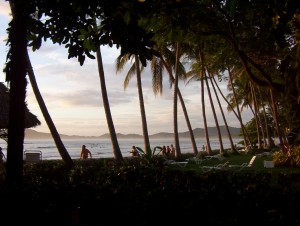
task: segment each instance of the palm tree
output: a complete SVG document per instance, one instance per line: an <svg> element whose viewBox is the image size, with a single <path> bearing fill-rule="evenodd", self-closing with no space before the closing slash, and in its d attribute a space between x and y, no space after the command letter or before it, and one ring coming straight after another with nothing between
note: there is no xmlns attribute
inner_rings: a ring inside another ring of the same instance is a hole
<svg viewBox="0 0 300 226"><path fill-rule="evenodd" d="M231 151L234 153L235 152L237 152L236 148L235 148L232 138L227 122L226 118L224 114L224 112L221 105L219 97L217 94L216 87L215 89L214 82L216 82L213 75L210 75L210 81L212 86L218 103L222 116L225 126L227 132L231 147Z"/></svg>
<svg viewBox="0 0 300 226"><path fill-rule="evenodd" d="M38 87L35 77L31 62L27 51L26 57L27 55L28 73L29 79L34 93L42 113L47 124L53 139L59 152L61 156L63 161L67 164L68 167L72 167L75 165L74 164L70 156L63 143L57 130L49 113L46 106Z"/></svg>
<svg viewBox="0 0 300 226"><path fill-rule="evenodd" d="M200 50L199 55L199 61L202 62L202 68L200 73L201 89L201 94L202 112L204 124L204 129L206 140L206 150L209 155L213 154L211 149L209 137L207 123L205 108L204 90L204 87L205 71L203 56L203 54Z"/></svg>
<svg viewBox="0 0 300 226"><path fill-rule="evenodd" d="M238 116L240 120L241 128L243 135L244 142L244 146L247 147L246 137L244 129L242 125L243 125L242 119L239 106L236 95L235 88L234 89L233 83L231 71L230 67L228 66L229 83L230 84L231 84L233 95L235 102L237 110Z"/></svg>
<svg viewBox="0 0 300 226"><path fill-rule="evenodd" d="M104 109L105 111L107 123L111 140L112 147L115 161L118 163L123 163L124 161L120 148L118 141L117 136L114 125L110 109L109 101L108 99L106 87L104 70L100 46L98 48L97 46L96 54L100 84L101 90ZM94 29L96 33L98 30L96 18L95 17L93 18L94 22Z"/></svg>
<svg viewBox="0 0 300 226"><path fill-rule="evenodd" d="M247 139L248 143L251 143L249 139L249 136L247 131L244 125L238 115L234 109L233 105L229 102L222 92L220 88L213 77L214 84L215 84L220 94L228 105L227 109L230 111L232 111L235 115L236 117L239 121L242 127L241 129L244 131L246 136L245 139Z"/></svg>
<svg viewBox="0 0 300 226"><path fill-rule="evenodd" d="M105 78L102 59L100 45L97 50L97 59L99 76L101 89L103 102L104 107L108 126L109 131L113 150L114 158L117 162L123 162L124 160L120 149L115 130L114 124L112 118L108 99L106 87Z"/></svg>
<svg viewBox="0 0 300 226"><path fill-rule="evenodd" d="M257 135L258 148L261 149L262 144L261 143L260 131L259 131L261 128L261 132L264 137L264 135L262 125L260 117L258 105L256 95L256 93L253 85L252 82L249 82L253 101L254 115L256 123Z"/></svg>
<svg viewBox="0 0 300 226"><path fill-rule="evenodd" d="M127 74L124 83L124 88L126 89L133 74L136 72L137 83L139 100L140 109L142 122L142 126L144 142L144 150L146 150L150 148L150 143L148 131L146 116L144 102L142 87L141 76L141 71L139 62L140 62L138 55L134 55L135 63L130 69ZM121 71L124 67L124 66L129 59L129 54L122 56L121 55L117 58L116 63L116 67L117 71Z"/></svg>
<svg viewBox="0 0 300 226"><path fill-rule="evenodd" d="M208 82L208 77L206 73L206 71L209 73L207 70L206 63L204 56L204 53L202 53L202 59L203 67L206 68L206 70L204 73L204 78L206 85L209 98L211 107L213 113L214 119L216 126L218 134L219 141L220 147L220 154L222 154L224 153L224 149L223 145L222 136L221 134L219 125L215 109L212 98L209 85Z"/></svg>
<svg viewBox="0 0 300 226"><path fill-rule="evenodd" d="M30 59L27 49L26 50L27 71L31 84L32 88L39 105L45 120L47 124L53 138L55 142L57 148L63 160L67 165L68 167L72 167L75 165L74 164L62 141L48 111L43 99L38 87L33 70ZM12 13L13 17L15 16L15 12L14 3L10 2L10 6Z"/></svg>
<svg viewBox="0 0 300 226"><path fill-rule="evenodd" d="M174 72L175 74L174 83L174 87L173 106L173 118L174 134L175 152L175 158L178 158L181 154L179 139L178 130L178 114L177 110L178 106L177 105L178 87L178 83L179 75L178 71L179 57L179 51L180 47L179 42L176 42L176 56Z"/></svg>
<svg viewBox="0 0 300 226"><path fill-rule="evenodd" d="M178 86L178 97L180 101L185 118L187 125L191 141L194 154L197 155L198 153L198 151L194 135L192 128L184 101L180 90ZM171 54L161 54L164 56L160 57L160 61L161 60L164 67L167 71L169 76L169 80L172 86L173 83L174 85L174 77L172 73L171 65L173 64L173 60L171 60L172 62L168 63L167 64L167 60L169 62L169 57L167 57ZM177 70L181 69L179 70L183 71L180 73L185 73L184 67L178 65ZM162 71L153 69L152 71L160 71L160 76L161 78L162 76ZM153 67L156 67L157 63L152 63ZM156 57L153 58L155 59L154 61L156 62ZM170 52L167 50L163 52ZM162 57L166 57L166 61L164 58ZM159 76L153 76L155 77L159 77ZM161 81L161 79L157 79L160 81Z"/></svg>
<svg viewBox="0 0 300 226"><path fill-rule="evenodd" d="M25 2L21 1L14 1L12 6L12 11L14 15L10 24L9 33L10 50L8 54L10 60L6 66L6 78L10 83L10 109L9 114L8 137L6 173L6 179L11 192L14 196L15 191L22 188L23 170L23 147L25 132L25 112L26 106L25 102L27 81L26 80L26 73L27 63L26 59L27 43L27 28L29 17L28 7L27 7Z"/></svg>

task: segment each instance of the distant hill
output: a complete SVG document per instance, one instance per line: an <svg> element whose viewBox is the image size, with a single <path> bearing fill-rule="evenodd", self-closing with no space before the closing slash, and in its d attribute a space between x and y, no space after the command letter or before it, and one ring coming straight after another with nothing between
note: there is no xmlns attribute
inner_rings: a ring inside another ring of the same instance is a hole
<svg viewBox="0 0 300 226"><path fill-rule="evenodd" d="M26 129L25 132L25 139L52 139L52 137L50 133L48 133L38 132L32 129ZM100 136L84 136L72 135L72 136L61 134L60 135L62 139L110 139L110 135L107 133ZM173 133L161 132L151 135L150 134L150 139L166 139L173 138ZM142 139L142 135L136 134L125 134L117 133L118 140L119 139ZM197 128L193 130L195 138L201 138L205 136L204 133L204 129L202 128ZM230 132L233 138L239 136L240 130L240 128L233 127L229 127ZM216 127L208 127L208 132L209 136L214 137L218 136L218 135ZM225 126L220 126L220 130L223 138L228 136ZM189 138L189 132L187 131L188 132L183 132L179 133L179 137L182 138Z"/></svg>

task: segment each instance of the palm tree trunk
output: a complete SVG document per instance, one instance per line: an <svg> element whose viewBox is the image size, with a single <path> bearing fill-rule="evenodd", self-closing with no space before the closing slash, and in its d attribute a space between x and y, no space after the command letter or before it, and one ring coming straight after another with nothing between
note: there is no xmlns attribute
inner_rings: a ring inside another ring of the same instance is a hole
<svg viewBox="0 0 300 226"><path fill-rule="evenodd" d="M68 167L72 167L75 165L74 164L70 156L60 138L59 133L58 133L45 104L38 88L34 73L29 56L27 48L26 49L26 53L27 69L32 88L38 102L40 108L53 138L57 147L58 150L63 160L67 165ZM15 14L14 3L10 2L10 6L12 13L13 17Z"/></svg>
<svg viewBox="0 0 300 226"><path fill-rule="evenodd" d="M247 131L243 123L234 109L234 108L226 98L223 94L215 80L216 79L213 79L215 84L218 89L219 92L225 101L231 109L233 113L234 113L236 117L239 120L241 127L242 125L241 130L244 131L245 134L243 134L247 136L243 139L247 139L248 143L250 143L249 136Z"/></svg>
<svg viewBox="0 0 300 226"><path fill-rule="evenodd" d="M185 104L185 103L182 96L180 89L178 87L178 97L180 101L185 118L187 125L190 136L191 141L194 154L197 155L198 153L198 151L194 135L193 131L189 118ZM161 58L162 61L164 66L167 70L169 75L169 79L174 85L174 78L171 70L163 58Z"/></svg>
<svg viewBox="0 0 300 226"><path fill-rule="evenodd" d="M220 130L220 129L216 113L214 105L211 94L208 82L208 78L205 72L205 80L207 88L208 93L211 106L212 111L213 113L214 119L216 126L218 134L219 143L220 145L220 154L223 154L224 152L222 137Z"/></svg>
<svg viewBox="0 0 300 226"><path fill-rule="evenodd" d="M246 137L245 135L245 131L242 125L243 125L242 119L239 107L237 100L237 99L234 86L233 85L232 77L229 65L228 67L229 81L232 87L233 95L235 100L238 116L240 120L241 128L243 135L245 149L247 147L247 143L245 137Z"/></svg>
<svg viewBox="0 0 300 226"><path fill-rule="evenodd" d="M264 117L265 129L268 142L267 143L266 148L270 148L272 143L274 142L271 141L271 137L269 131L268 122L267 120L265 106L263 102L262 101L263 117ZM262 100L262 97L261 92L262 91L258 90L259 95L261 100Z"/></svg>
<svg viewBox="0 0 300 226"><path fill-rule="evenodd" d="M231 152L233 153L237 152L237 151L234 145L232 138L227 122L226 118L224 114L224 112L221 105L220 100L217 94L216 88L215 88L213 80L214 82L215 80L213 75L211 75L210 78L211 78L210 81L212 86L218 103L222 116L225 126L228 136L230 143L231 148Z"/></svg>
<svg viewBox="0 0 300 226"><path fill-rule="evenodd" d="M198 151L194 135L193 131L189 118L185 104L183 98L179 89L178 90L178 95L182 108L184 114L188 129L190 137L193 150L194 154L197 155L198 153Z"/></svg>
<svg viewBox="0 0 300 226"><path fill-rule="evenodd" d="M260 125L258 117L258 113L259 115L258 110L256 102L255 93L254 88L250 80L249 84L250 82L250 88L252 96L253 102L254 113L256 125L258 145L258 149L261 149L261 145L260 128L261 126Z"/></svg>
<svg viewBox="0 0 300 226"><path fill-rule="evenodd" d="M27 17L26 12L22 11L25 3L18 1L15 3L11 4L11 8L14 15L11 23L10 24L9 37L11 45L10 48L11 53L9 69L6 72L6 80L10 82L10 109L9 114L8 137L6 173L6 178L10 193L17 195L16 190L22 188L23 172L23 146L25 134L25 108L26 88L27 84L26 77L26 70L27 64L26 60L27 42L26 36L27 34L27 23L26 25Z"/></svg>
<svg viewBox="0 0 300 226"><path fill-rule="evenodd" d="M177 101L178 91L178 78L179 78L177 69L179 60L179 44L177 41L176 46L176 53L175 72L174 87L173 106L173 115L174 133L175 152L175 158L178 158L181 154L180 146L179 142L178 127Z"/></svg>
<svg viewBox="0 0 300 226"><path fill-rule="evenodd" d="M103 103L105 111L107 121L108 129L109 129L112 146L114 157L117 163L118 162L123 162L124 160L120 149L115 130L114 124L112 118L108 99L106 87L104 71L100 47L97 50L97 57L98 69L102 94Z"/></svg>
<svg viewBox="0 0 300 226"><path fill-rule="evenodd" d="M285 152L286 151L284 147L283 139L282 138L282 134L280 130L278 119L278 115L277 106L274 99L273 94L273 92L271 88L270 89L270 94L272 105L275 124L278 136L278 137L280 144L281 147L283 152Z"/></svg>
<svg viewBox="0 0 300 226"><path fill-rule="evenodd" d="M147 123L145 110L144 103L142 87L141 78L141 74L140 70L139 59L138 55L135 55L136 74L137 78L137 84L138 90L139 100L141 115L143 132L144 144L145 151L150 148L150 143L149 139Z"/></svg>
<svg viewBox="0 0 300 226"><path fill-rule="evenodd" d="M204 126L204 130L206 141L206 150L209 156L210 155L212 154L209 137L207 125L207 122L205 108L204 90L204 89L205 69L203 64L202 63L202 68L200 77L201 85L201 97L202 111ZM203 58L201 53L199 54L200 62L203 62Z"/></svg>
<svg viewBox="0 0 300 226"><path fill-rule="evenodd" d="M28 74L32 88L40 108L46 122L51 133L53 139L59 152L62 159L66 164L69 167L73 167L74 163L71 158L63 143L57 130L49 113L46 106L38 87L35 77L31 62L27 50L26 56L28 68Z"/></svg>

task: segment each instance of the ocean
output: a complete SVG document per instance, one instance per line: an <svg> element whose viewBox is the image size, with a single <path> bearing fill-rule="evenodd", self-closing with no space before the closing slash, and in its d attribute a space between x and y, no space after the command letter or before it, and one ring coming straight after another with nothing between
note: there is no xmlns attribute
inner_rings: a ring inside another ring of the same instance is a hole
<svg viewBox="0 0 300 226"><path fill-rule="evenodd" d="M72 140L68 139L66 140L62 140L72 159L80 159L81 146L85 144L87 148L91 151L93 158L106 158L113 157L112 146L110 140L98 139L76 139ZM62 159L53 140L28 140L26 139L24 143L24 151L36 150L42 152L42 160L55 160ZM118 141L123 157L127 157L130 156L131 147L134 145L143 149L144 149L143 140L141 139L119 139ZM180 143L181 153L193 153L193 151L190 139L184 138L186 139L180 139ZM152 150L156 146L170 145L174 143L172 139L151 139L150 142ZM219 139L215 138L210 138L211 148L214 149L219 149ZM198 151L200 151L205 143L205 139L201 138L196 140ZM7 145L4 140L0 140L0 145L6 157ZM226 137L222 139L224 148L230 148L230 141ZM239 138L234 138L233 140L234 144L236 144L243 139Z"/></svg>

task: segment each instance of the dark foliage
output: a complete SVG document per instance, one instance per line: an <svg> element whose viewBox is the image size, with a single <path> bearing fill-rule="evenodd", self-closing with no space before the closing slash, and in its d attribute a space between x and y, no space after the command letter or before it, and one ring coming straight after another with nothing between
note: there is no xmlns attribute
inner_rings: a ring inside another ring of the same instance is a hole
<svg viewBox="0 0 300 226"><path fill-rule="evenodd" d="M275 225L279 224L296 225L300 220L298 213L300 197L298 175L278 174L276 178L268 173L257 173L251 172L241 173L224 171L212 172L198 175L193 171L185 171L167 168L162 166L154 167L144 167L131 164L120 166L109 160L103 161L94 160L83 162L77 162L74 170L67 170L61 162L53 163L53 161L26 165L24 173L25 184L24 189L20 191L14 203L8 202L9 192L1 185L1 213L5 216L2 220L1 225L14 225L14 220L21 220L23 225L73 225L77 220L78 225L115 225L119 224L142 225L182 225L193 224L195 220L215 225L243 225L247 222L253 224L257 222L266 225ZM174 209L178 210L174 216Z"/></svg>

